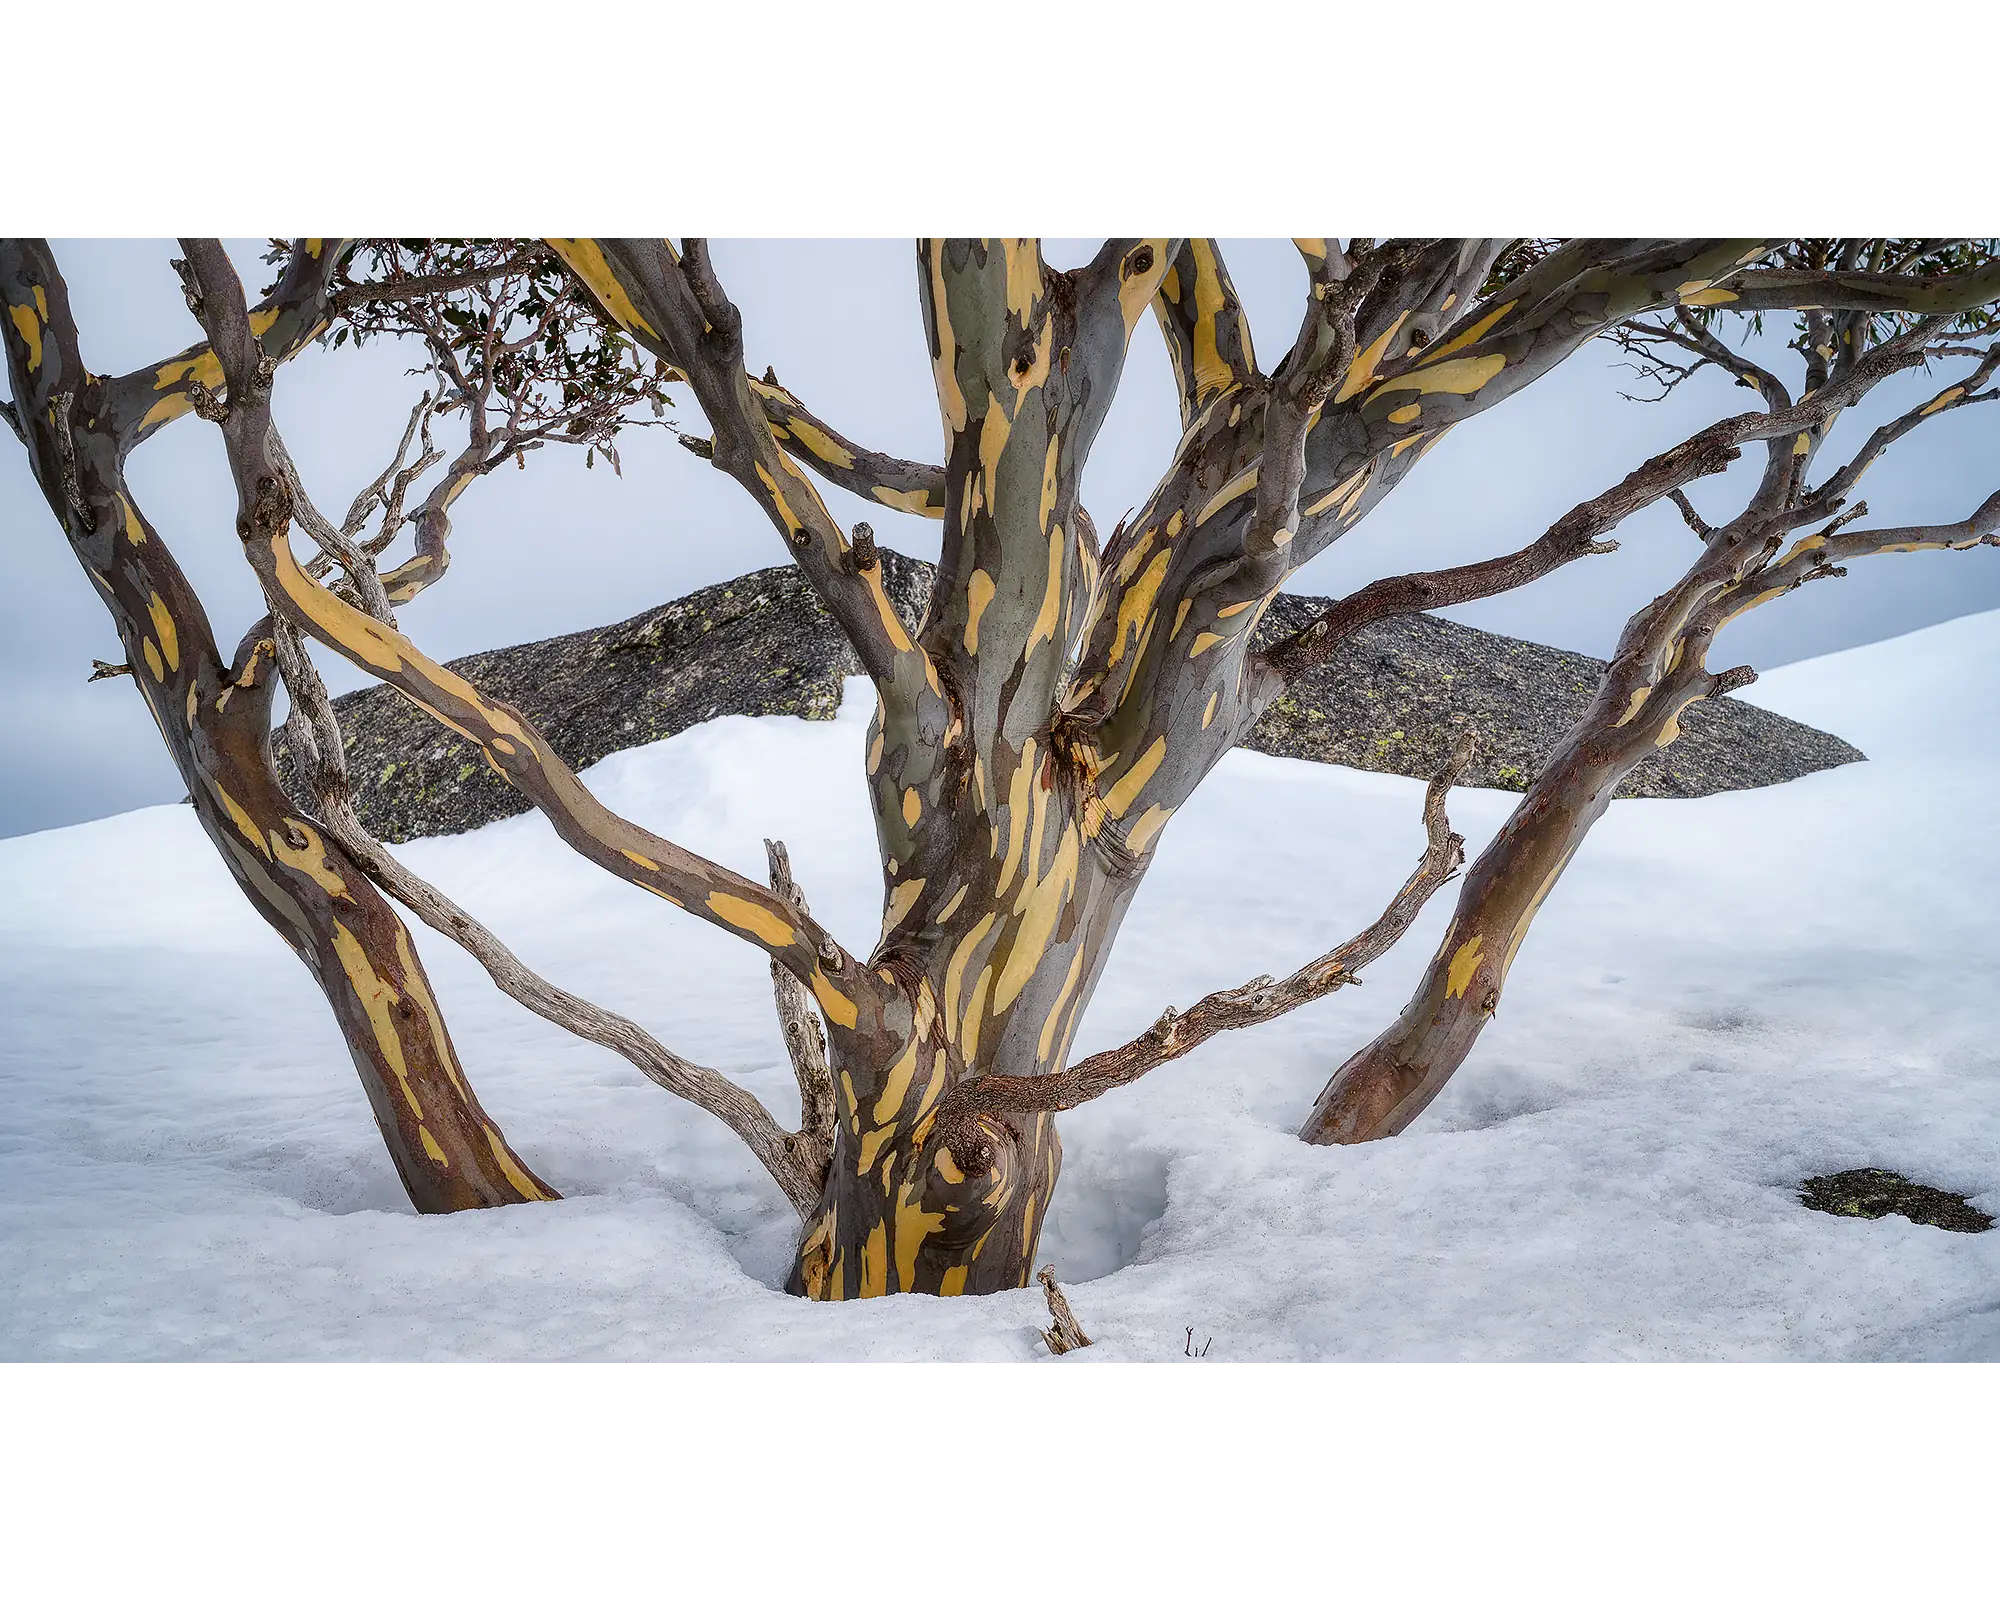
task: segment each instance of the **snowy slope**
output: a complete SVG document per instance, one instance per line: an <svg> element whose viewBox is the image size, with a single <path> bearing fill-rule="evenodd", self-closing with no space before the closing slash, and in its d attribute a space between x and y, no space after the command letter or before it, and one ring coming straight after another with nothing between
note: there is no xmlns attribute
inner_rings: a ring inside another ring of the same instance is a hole
<svg viewBox="0 0 2000 1600"><path fill-rule="evenodd" d="M2000 1239L1805 1212L1791 1192L1803 1175L1881 1164L2000 1209L2000 1048L1992 1041L1990 956L2000 924L1999 741L1989 711L2000 688L2000 612L1773 672L1748 697L1852 739L1876 759L1766 791L1616 805L1541 915L1496 1021L1471 1062L1409 1134L1359 1149L1308 1149L1291 1134L1325 1077L1397 1009L1450 912L1448 891L1364 986L1200 1052L1065 1118L1066 1164L1045 1247L1096 1346L1072 1360L1179 1358L1189 1324L1220 1359L2000 1357ZM184 807L161 807L0 845L0 1358L1039 1358L1040 1293L819 1307L782 1295L791 1219L775 1189L719 1125L499 997L467 958L419 935L482 1099L567 1202L440 1219L409 1215L339 1041L305 972L242 903ZM1235 753L1174 823L1076 1048L1115 1043L1209 988L1292 967L1372 918L1418 854L1420 786L1408 780ZM679 1051L732 1073L786 1116L794 1107L762 963L747 949L576 861L536 816L400 850L557 980L640 1019ZM878 897L858 766L870 694L858 683L837 723L731 719L604 761L587 779L606 802L693 848L755 871L764 835L784 836L816 911L854 948L870 944ZM1461 790L1451 813L1475 850L1503 820L1511 795Z"/></svg>

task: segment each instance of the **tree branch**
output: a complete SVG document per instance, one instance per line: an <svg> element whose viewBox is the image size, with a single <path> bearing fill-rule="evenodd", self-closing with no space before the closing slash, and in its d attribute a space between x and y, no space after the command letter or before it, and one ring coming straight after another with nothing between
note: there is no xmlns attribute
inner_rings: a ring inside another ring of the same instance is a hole
<svg viewBox="0 0 2000 1600"><path fill-rule="evenodd" d="M793 1143L800 1163L814 1175L814 1194L818 1192L834 1144L836 1108L826 1040L806 989L792 973L773 960L771 974L781 1031L793 1066L801 1104L801 1127ZM809 913L804 895L792 878L787 850L782 841L766 840L772 890L793 905L801 916Z"/></svg>
<svg viewBox="0 0 2000 1600"><path fill-rule="evenodd" d="M271 631L278 667L290 697L289 728L322 825L379 887L478 961L501 991L538 1015L581 1038L619 1053L655 1084L717 1116L749 1146L801 1216L808 1213L820 1194L824 1163L814 1170L799 1160L792 1141L755 1097L715 1071L688 1063L631 1020L561 989L528 967L484 925L423 878L406 868L365 828L352 808L341 733L323 682L289 621L276 617Z"/></svg>
<svg viewBox="0 0 2000 1600"><path fill-rule="evenodd" d="M101 417L123 456L172 420L190 412L197 385L217 392L224 387L223 370L208 344L197 344L171 358L106 382ZM251 332L275 364L289 360L331 325L333 278L353 241L342 239L301 239L273 292L248 316Z"/></svg>
<svg viewBox="0 0 2000 1600"><path fill-rule="evenodd" d="M703 245L692 262L682 260L664 241L555 239L548 241L605 315L649 350L684 372L715 435L710 459L744 487L784 537L789 552L852 644L861 663L885 697L943 721L946 712L927 659L912 641L883 590L879 569L858 573L849 569L847 540L807 478L779 444L740 361L740 319L724 293Z"/></svg>
<svg viewBox="0 0 2000 1600"><path fill-rule="evenodd" d="M490 765L546 814L567 844L604 869L759 947L782 962L852 1021L859 1005L878 1001L862 969L824 931L770 891L618 816L591 795L535 728L512 708L486 696L464 679L433 662L397 631L349 605L308 577L295 560L286 536L293 509L282 475L282 443L270 418L269 397L274 365L255 342L235 271L216 240L183 241L202 292L202 314L233 395L222 428L239 497L238 531L273 612L397 690L444 724L479 745Z"/></svg>
<svg viewBox="0 0 2000 1600"><path fill-rule="evenodd" d="M1863 357L1848 374L1782 409L1743 413L1716 423L1647 461L1614 487L1572 509L1539 539L1513 554L1440 571L1382 579L1333 604L1314 621L1264 653L1262 660L1290 682L1327 660L1357 631L1382 617L1464 603L1508 591L1583 556L1616 548L1599 542L1599 536L1649 504L1729 465L1745 442L1796 436L1827 421L1887 376L1921 361L1920 340L1914 333L1885 343ZM1711 529L1712 539L1729 530Z"/></svg>
<svg viewBox="0 0 2000 1600"><path fill-rule="evenodd" d="M860 447L814 416L768 370L763 380L750 380L749 386L779 442L792 457L807 464L829 483L895 510L934 519L944 514L944 472L942 467L900 459Z"/></svg>
<svg viewBox="0 0 2000 1600"><path fill-rule="evenodd" d="M1472 734L1466 729L1441 771L1429 783L1423 809L1428 844L1418 865L1379 918L1365 930L1277 983L1261 977L1237 988L1209 994L1183 1014L1169 1008L1150 1030L1123 1046L1093 1056L1071 1068L1035 1078L990 1074L964 1081L947 1093L938 1113L940 1133L981 1115L1059 1112L1084 1104L1184 1054L1218 1033L1273 1020L1342 986L1360 982L1355 975L1399 941L1433 893L1453 877L1463 862L1463 839L1451 831L1445 805L1450 789L1467 768L1475 749Z"/></svg>

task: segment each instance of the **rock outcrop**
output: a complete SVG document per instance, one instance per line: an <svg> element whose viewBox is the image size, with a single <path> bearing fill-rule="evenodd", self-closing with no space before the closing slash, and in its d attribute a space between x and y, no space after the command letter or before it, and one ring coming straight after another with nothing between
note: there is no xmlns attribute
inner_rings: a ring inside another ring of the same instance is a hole
<svg viewBox="0 0 2000 1600"><path fill-rule="evenodd" d="M851 650L803 579L786 565L701 590L615 625L464 657L451 669L528 714L567 762L580 770L616 751L670 736L706 719L733 714L831 718L840 703L843 679L860 672ZM1244 744L1264 753L1420 777L1441 765L1459 723L1480 729L1480 751L1466 783L1519 791L1586 703L1602 672L1603 662L1422 614L1375 623L1266 712ZM371 830L389 841L460 832L529 808L467 745L384 686L338 697L356 808ZM1702 702L1684 715L1682 737L1647 760L1621 787L1622 796L1681 797L1771 784L1863 758L1859 750L1827 734L1740 701ZM912 628L926 603L934 571L927 563L884 549L882 574L891 601ZM1274 604L1258 632L1259 643L1282 637L1315 615L1323 600L1286 595ZM281 777L293 785L282 733L277 740Z"/></svg>

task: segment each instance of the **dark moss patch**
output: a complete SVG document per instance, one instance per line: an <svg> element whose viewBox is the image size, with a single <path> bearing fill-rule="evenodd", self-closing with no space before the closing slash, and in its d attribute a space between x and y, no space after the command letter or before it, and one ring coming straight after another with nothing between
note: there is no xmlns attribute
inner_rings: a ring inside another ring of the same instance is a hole
<svg viewBox="0 0 2000 1600"><path fill-rule="evenodd" d="M1800 1188L1802 1203L1808 1208L1834 1215L1874 1220L1895 1213L1917 1223L1957 1232L1980 1233L1992 1227L1994 1219L1969 1204L1965 1197L1913 1182L1888 1170L1865 1168L1806 1179Z"/></svg>

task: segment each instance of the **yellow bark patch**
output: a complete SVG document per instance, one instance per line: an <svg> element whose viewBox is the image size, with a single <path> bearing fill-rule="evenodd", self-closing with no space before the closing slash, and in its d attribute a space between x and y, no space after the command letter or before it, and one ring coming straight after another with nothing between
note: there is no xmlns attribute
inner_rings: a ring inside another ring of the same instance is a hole
<svg viewBox="0 0 2000 1600"><path fill-rule="evenodd" d="M991 576L982 569L976 569L968 581L968 617L964 637L967 654L976 656L980 621L995 592L995 583Z"/></svg>
<svg viewBox="0 0 2000 1600"><path fill-rule="evenodd" d="M941 1214L926 1212L909 1200L915 1185L913 1181L902 1186L895 1216L896 1264L899 1288L906 1291L914 1286L916 1259L924 1239L944 1226L945 1219Z"/></svg>
<svg viewBox="0 0 2000 1600"><path fill-rule="evenodd" d="M1121 597L1116 619L1114 638L1107 656L1107 665L1115 666L1123 656L1131 629L1138 627L1150 616L1154 597L1167 572L1172 551L1162 548L1136 582L1132 582Z"/></svg>
<svg viewBox="0 0 2000 1600"><path fill-rule="evenodd" d="M1364 467L1343 480L1324 496L1303 509L1306 516L1319 516L1350 493L1359 493L1370 473L1372 467Z"/></svg>
<svg viewBox="0 0 2000 1600"><path fill-rule="evenodd" d="M961 1052L968 1064L977 1060L979 1038L983 1023L987 998L993 977L993 970L989 965L981 969L975 982L959 1029Z"/></svg>
<svg viewBox="0 0 2000 1600"><path fill-rule="evenodd" d="M1024 742L1020 758L1009 786L1007 848L995 894L1004 896L1019 864L1032 789L1032 781L1036 766L1035 740L1031 737Z"/></svg>
<svg viewBox="0 0 2000 1600"><path fill-rule="evenodd" d="M942 1276L939 1292L941 1296L957 1296L962 1294L969 1274L969 1265L961 1264L946 1270Z"/></svg>
<svg viewBox="0 0 2000 1600"><path fill-rule="evenodd" d="M1517 302L1510 300L1497 307L1460 333L1427 352L1417 364L1420 367L1435 364L1482 338L1497 322L1513 309Z"/></svg>
<svg viewBox="0 0 2000 1600"><path fill-rule="evenodd" d="M1170 642L1177 637L1192 605L1191 600L1183 599L1178 605L1173 626L1170 632Z"/></svg>
<svg viewBox="0 0 2000 1600"><path fill-rule="evenodd" d="M27 370L32 373L38 370L43 358L41 322L34 309L26 305L9 305L9 317L28 350Z"/></svg>
<svg viewBox="0 0 2000 1600"><path fill-rule="evenodd" d="M420 1141L425 1152L437 1165L449 1167L449 1162L447 1156L429 1129L426 1127L419 1130Z"/></svg>
<svg viewBox="0 0 2000 1600"><path fill-rule="evenodd" d="M1195 526L1199 527L1230 503L1254 491L1259 479L1259 465L1252 465L1225 484L1206 504L1195 518Z"/></svg>
<svg viewBox="0 0 2000 1600"><path fill-rule="evenodd" d="M152 639L143 639L142 644L143 655L149 669L156 681L163 682L165 675L164 665Z"/></svg>
<svg viewBox="0 0 2000 1600"><path fill-rule="evenodd" d="M1960 385L1947 389L1924 407L1919 414L1923 416L1928 416L1951 404L1965 393L1964 387Z"/></svg>
<svg viewBox="0 0 2000 1600"><path fill-rule="evenodd" d="M997 913L988 912L959 943L947 964L944 999L944 1014L948 1036L955 1042L957 1038L960 993L966 966L977 946L991 930L997 920Z"/></svg>
<svg viewBox="0 0 2000 1600"><path fill-rule="evenodd" d="M1065 544L1060 524L1054 527L1047 540L1048 566L1044 598L1023 649L1023 661L1032 655L1041 640L1054 641L1061 599Z"/></svg>
<svg viewBox="0 0 2000 1600"><path fill-rule="evenodd" d="M1197 658L1215 645L1224 641L1225 636L1205 630L1197 636L1189 652L1190 659Z"/></svg>
<svg viewBox="0 0 2000 1600"><path fill-rule="evenodd" d="M396 989L376 972L360 942L345 925L336 918L333 923L334 952L369 1022L371 1034L402 1091L413 1116L421 1122L423 1110L408 1081L408 1070L401 1039L394 1026L393 1005L398 996Z"/></svg>
<svg viewBox="0 0 2000 1600"><path fill-rule="evenodd" d="M909 653L913 648L913 644L898 615L889 601L882 583L882 569L879 561L862 575L863 586L868 590L890 647L899 654ZM939 692L940 687L931 664L926 657L924 664L927 678L934 692Z"/></svg>
<svg viewBox="0 0 2000 1600"><path fill-rule="evenodd" d="M788 423L788 430L794 439L819 461L840 469L852 468L855 463L854 454L804 418L793 416Z"/></svg>
<svg viewBox="0 0 2000 1600"><path fill-rule="evenodd" d="M624 287L616 277L602 249L594 239L544 239L547 243L583 282L592 295L612 318L627 331L659 338L658 332L637 310Z"/></svg>
<svg viewBox="0 0 2000 1600"><path fill-rule="evenodd" d="M707 897L708 908L723 921L750 933L768 946L779 948L793 944L795 937L793 930L784 919L766 907L734 895L713 890Z"/></svg>
<svg viewBox="0 0 2000 1600"><path fill-rule="evenodd" d="M863 1136L860 1142L857 1160L857 1173L864 1177L869 1175L883 1146L894 1135L895 1127L893 1122Z"/></svg>
<svg viewBox="0 0 2000 1600"><path fill-rule="evenodd" d="M1135 820L1126 836L1126 848L1134 855L1142 854L1173 813L1173 808L1156 805L1150 807Z"/></svg>
<svg viewBox="0 0 2000 1600"><path fill-rule="evenodd" d="M1212 248L1206 239L1190 241L1195 261L1193 350L1196 399L1198 403L1211 392L1227 388L1234 380L1234 374L1219 350L1218 319L1226 304L1219 267Z"/></svg>
<svg viewBox="0 0 2000 1600"><path fill-rule="evenodd" d="M1106 795L1106 806L1112 817L1121 818L1164 759L1167 738L1161 734Z"/></svg>
<svg viewBox="0 0 2000 1600"><path fill-rule="evenodd" d="M131 502L121 495L119 499L124 515L125 533L128 542L136 547L145 543L146 539L145 531Z"/></svg>
<svg viewBox="0 0 2000 1600"><path fill-rule="evenodd" d="M497 1130L489 1124L485 1130L489 1145L503 1175L512 1187L524 1198L530 1200L542 1200L550 1197L543 1189L511 1156Z"/></svg>
<svg viewBox="0 0 2000 1600"><path fill-rule="evenodd" d="M1037 1044L1037 1061L1048 1062L1065 1006L1080 974L1084 953L1084 946L1080 941L1063 981L1045 1019Z"/></svg>
<svg viewBox="0 0 2000 1600"><path fill-rule="evenodd" d="M1416 421L1421 416L1421 405L1413 402L1389 412L1386 420L1392 424L1400 425Z"/></svg>
<svg viewBox="0 0 2000 1600"><path fill-rule="evenodd" d="M891 1067L885 1078L883 1088L874 1107L873 1118L878 1125L889 1124L900 1110L918 1062L922 1041L920 1036L914 1035ZM870 1164L864 1161L863 1170Z"/></svg>
<svg viewBox="0 0 2000 1600"><path fill-rule="evenodd" d="M811 986L829 1022L844 1029L853 1029L858 1017L858 1008L856 1003L841 993L827 978L822 969L816 966L812 974Z"/></svg>
<svg viewBox="0 0 2000 1600"><path fill-rule="evenodd" d="M1457 998L1465 993L1478 966L1484 935L1475 935L1454 954L1449 966L1447 978L1447 998Z"/></svg>
<svg viewBox="0 0 2000 1600"><path fill-rule="evenodd" d="M1681 296L1682 303L1691 306L1716 306L1737 300L1741 297L1735 292L1726 288L1716 287L1709 287Z"/></svg>
<svg viewBox="0 0 2000 1600"><path fill-rule="evenodd" d="M1345 402L1372 382L1377 368L1390 343L1408 316L1406 312L1398 315L1390 327L1358 354L1350 365L1334 398L1336 404Z"/></svg>
<svg viewBox="0 0 2000 1600"><path fill-rule="evenodd" d="M900 925L921 893L927 880L919 877L902 883L892 892L885 915L884 928L885 934Z"/></svg>
<svg viewBox="0 0 2000 1600"><path fill-rule="evenodd" d="M1077 829L1066 826L1048 872L1035 886L1020 917L1019 925L1006 963L994 988L994 1014L1003 1013L1025 986L1041 962L1059 916L1073 889L1080 845Z"/></svg>
<svg viewBox="0 0 2000 1600"><path fill-rule="evenodd" d="M799 1259L802 1282L807 1298L816 1301L825 1300L830 1262L830 1239L832 1216L830 1212L821 1217L801 1246Z"/></svg>
<svg viewBox="0 0 2000 1600"><path fill-rule="evenodd" d="M266 859L270 859L270 849L260 830L240 803L218 784L211 782L210 788L239 832L263 854Z"/></svg>
<svg viewBox="0 0 2000 1600"><path fill-rule="evenodd" d="M1459 358L1383 381L1378 387L1378 394L1411 389L1420 394L1437 393L1467 395L1475 393L1504 369L1506 357L1498 352L1480 356Z"/></svg>
<svg viewBox="0 0 2000 1600"><path fill-rule="evenodd" d="M1219 701L1219 690L1212 693L1203 712L1202 725L1203 729L1207 729L1212 723Z"/></svg>
<svg viewBox="0 0 2000 1600"><path fill-rule="evenodd" d="M915 515L935 519L943 517L943 498L922 490L901 490L877 485L870 492L873 499L887 507Z"/></svg>
<svg viewBox="0 0 2000 1600"><path fill-rule="evenodd" d="M866 1298L879 1296L887 1292L886 1224L878 1220L863 1246L861 1264L860 1297Z"/></svg>
<svg viewBox="0 0 2000 1600"><path fill-rule="evenodd" d="M934 917L934 924L943 924L955 913L965 900L970 885L961 885Z"/></svg>
<svg viewBox="0 0 2000 1600"><path fill-rule="evenodd" d="M914 788L908 788L903 793L900 809L906 825L914 827L921 814L922 806L921 794Z"/></svg>
<svg viewBox="0 0 2000 1600"><path fill-rule="evenodd" d="M281 831L275 828L268 832L269 854L275 862L280 861L313 880L334 897L353 901L345 883L328 862L323 841L315 829L293 818L291 824L305 842L296 848L287 843Z"/></svg>

